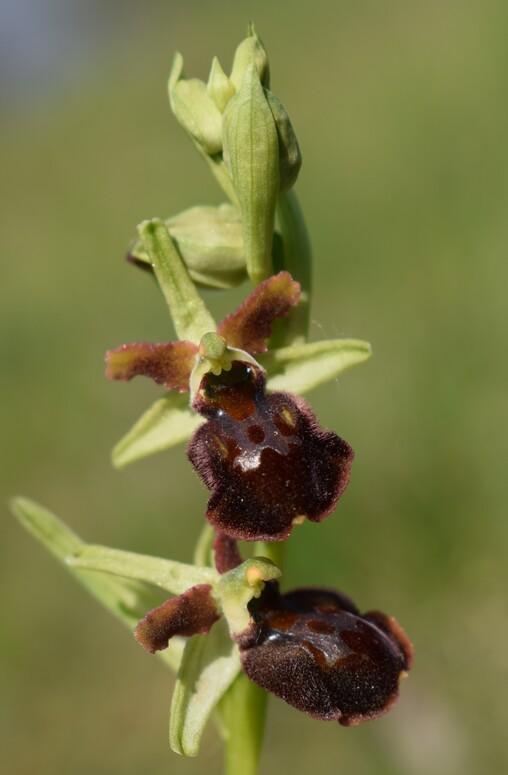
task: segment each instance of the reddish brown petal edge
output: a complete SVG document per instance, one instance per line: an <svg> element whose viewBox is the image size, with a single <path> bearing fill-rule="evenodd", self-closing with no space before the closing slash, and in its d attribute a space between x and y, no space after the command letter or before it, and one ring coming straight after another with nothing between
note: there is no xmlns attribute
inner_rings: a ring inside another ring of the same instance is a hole
<svg viewBox="0 0 508 775"><path fill-rule="evenodd" d="M138 375L146 376L169 389L173 389L183 393L189 389L189 379L198 349L194 343L187 341L156 343L143 342L126 344L116 349L110 350L106 353L106 375L109 379L127 381Z"/></svg>
<svg viewBox="0 0 508 775"><path fill-rule="evenodd" d="M183 636L191 636L197 634L206 634L214 623L220 616L211 593L212 587L208 584L201 584L190 588L184 593L167 601L148 612L146 616L139 622L134 631L134 636L138 643L146 650L151 653L167 648L169 640L176 635Z"/></svg>
<svg viewBox="0 0 508 775"><path fill-rule="evenodd" d="M224 337L230 347L242 349L254 354L266 352L267 348L265 341L271 334L271 326L274 320L288 315L292 307L296 306L300 298L300 286L298 282L294 281L288 272L283 271L261 283L244 301L236 310L222 320L217 329L217 333Z"/></svg>

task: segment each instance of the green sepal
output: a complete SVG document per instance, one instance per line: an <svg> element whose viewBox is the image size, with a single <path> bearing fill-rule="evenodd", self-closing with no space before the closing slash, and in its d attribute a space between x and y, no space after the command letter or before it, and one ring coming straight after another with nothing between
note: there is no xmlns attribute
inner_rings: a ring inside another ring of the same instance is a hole
<svg viewBox="0 0 508 775"><path fill-rule="evenodd" d="M138 580L152 585L178 596L196 584L216 584L220 578L218 572L214 568L186 564L170 560L97 545L85 545L65 559L71 568L96 571L112 575Z"/></svg>
<svg viewBox="0 0 508 775"><path fill-rule="evenodd" d="M162 291L166 299L178 338L184 340L199 342L203 334L216 329L216 324L197 291L187 271L164 222L156 218L141 223L138 228L138 233L149 256Z"/></svg>
<svg viewBox="0 0 508 775"><path fill-rule="evenodd" d="M174 59L168 82L168 89L171 108L176 118L185 130L203 149L209 155L220 153L222 149L222 117L221 112L210 95L204 82L196 78L188 79L183 79L183 58L178 52Z"/></svg>
<svg viewBox="0 0 508 775"><path fill-rule="evenodd" d="M275 123L278 138L279 158L279 166L280 192L288 191L296 182L302 163L302 159L300 150L297 139L287 112L278 97L268 90L265 90L265 95Z"/></svg>
<svg viewBox="0 0 508 775"><path fill-rule="evenodd" d="M247 36L238 46L235 52L230 79L237 90L240 89L247 69L251 63L255 64L262 86L268 89L270 76L268 56L265 48L261 40L258 36L252 23L249 23Z"/></svg>
<svg viewBox="0 0 508 775"><path fill-rule="evenodd" d="M146 612L160 602L159 596L146 584L127 578L116 578L106 574L83 569L67 564L68 557L84 550L87 544L63 522L49 511L31 500L19 497L12 500L11 509L24 528L36 538L65 568L79 583L109 611L132 631L139 620ZM182 638L174 638L170 643L170 648L160 653L160 657L173 669L177 670L182 655L184 642Z"/></svg>
<svg viewBox="0 0 508 775"><path fill-rule="evenodd" d="M246 264L243 246L242 225L239 210L231 205L223 204L217 207L211 206L198 206L190 208L166 220L165 223L192 280L206 287L225 289L235 287L246 279ZM130 251L130 256L151 266L150 258L141 241L137 240Z"/></svg>
<svg viewBox="0 0 508 775"><path fill-rule="evenodd" d="M237 205L237 199L231 177L222 157L222 151L212 155L208 152L201 142L197 140L194 136L188 135L197 150L204 159L221 187L233 204ZM172 106L172 98L171 93L178 81L182 78L183 70L183 58L178 51L175 55L168 80L168 91L170 103Z"/></svg>
<svg viewBox="0 0 508 775"><path fill-rule="evenodd" d="M113 464L120 469L142 458L167 449L188 439L193 433L204 421L202 417L190 408L188 395L169 392L166 396L156 401L141 417L126 435L115 446L112 453Z"/></svg>
<svg viewBox="0 0 508 775"><path fill-rule="evenodd" d="M272 274L272 244L277 198L279 190L279 152L276 126L255 66L252 62L246 69L240 90L229 103L224 114L223 129L224 160L230 169L242 217L243 241L248 275L254 284L258 284Z"/></svg>
<svg viewBox="0 0 508 775"><path fill-rule="evenodd" d="M190 638L186 645L178 674L171 705L169 737L171 748L177 753L187 756L194 756L198 754L201 737L206 724L212 712L240 671L240 662L237 645L230 638L225 620L218 620L207 635L196 635Z"/></svg>
<svg viewBox="0 0 508 775"><path fill-rule="evenodd" d="M273 350L259 356L259 361L268 372L267 388L272 391L288 391L299 394L305 393L343 373L354 366L367 360L371 355L371 348L368 342L351 339L337 339L281 348Z"/></svg>
<svg viewBox="0 0 508 775"><path fill-rule="evenodd" d="M236 91L235 87L231 80L225 73L217 57L213 57L212 63L207 86L207 91L219 111L223 113L229 101L234 95Z"/></svg>

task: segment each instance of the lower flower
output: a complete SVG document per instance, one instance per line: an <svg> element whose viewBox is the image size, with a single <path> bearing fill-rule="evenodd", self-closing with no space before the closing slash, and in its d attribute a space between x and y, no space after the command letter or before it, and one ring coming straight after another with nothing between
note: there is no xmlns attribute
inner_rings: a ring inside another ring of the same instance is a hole
<svg viewBox="0 0 508 775"><path fill-rule="evenodd" d="M248 605L253 618L248 629L236 638L240 648L243 671L257 684L314 718L339 721L341 725L350 726L379 717L390 709L398 698L400 681L411 667L413 651L410 641L395 620L379 612L369 612L362 615L349 599L336 591L317 589L301 589L280 595L276 581L267 585L261 597Z"/></svg>
<svg viewBox="0 0 508 775"><path fill-rule="evenodd" d="M335 720L346 727L379 717L388 711L398 699L400 681L411 667L413 651L410 641L394 619L376 611L360 614L353 602L340 592L324 589L304 588L281 594L273 572L265 573L264 561L252 560L226 573L216 586L198 585L150 612L137 626L135 636L139 643L151 653L166 648L171 637L207 633L219 616L224 613L234 640L238 643L243 671L254 682L303 712L317 719ZM261 569L248 566L260 562Z"/></svg>

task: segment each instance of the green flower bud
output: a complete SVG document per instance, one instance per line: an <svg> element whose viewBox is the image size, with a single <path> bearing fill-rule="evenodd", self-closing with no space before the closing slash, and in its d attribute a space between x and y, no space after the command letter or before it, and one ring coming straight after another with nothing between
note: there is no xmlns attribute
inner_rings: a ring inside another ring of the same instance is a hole
<svg viewBox="0 0 508 775"><path fill-rule="evenodd" d="M255 65L252 61L247 68L240 89L227 106L223 120L223 147L224 161L230 170L241 213L245 255L248 274L256 285L273 273L271 255L276 203L279 191L279 145L276 125Z"/></svg>
<svg viewBox="0 0 508 775"><path fill-rule="evenodd" d="M184 211L166 220L166 224L192 279L203 286L215 288L231 288L241 283L246 277L245 261L240 214L237 209L227 203L218 207L208 206L197 206ZM129 257L136 262L141 262L149 266L151 261L139 239L130 252Z"/></svg>
<svg viewBox="0 0 508 775"><path fill-rule="evenodd" d="M230 79L237 90L241 87L247 69L253 61L256 66L261 83L265 88L269 88L269 65L267 53L262 42L258 36L251 22L248 28L248 36L240 43L235 52Z"/></svg>
<svg viewBox="0 0 508 775"><path fill-rule="evenodd" d="M295 183L301 167L302 159L297 139L288 115L280 100L270 90L265 90L266 98L274 119L279 143L279 161L280 191L288 191Z"/></svg>
<svg viewBox="0 0 508 775"><path fill-rule="evenodd" d="M223 113L229 101L234 95L236 91L235 87L223 70L217 57L214 57L211 68L207 86L208 93L220 112Z"/></svg>
<svg viewBox="0 0 508 775"><path fill-rule="evenodd" d="M207 154L212 155L222 152L222 114L208 92L205 83L198 79L183 79L183 58L177 53L169 76L168 87L171 108L176 118L189 135L200 145Z"/></svg>

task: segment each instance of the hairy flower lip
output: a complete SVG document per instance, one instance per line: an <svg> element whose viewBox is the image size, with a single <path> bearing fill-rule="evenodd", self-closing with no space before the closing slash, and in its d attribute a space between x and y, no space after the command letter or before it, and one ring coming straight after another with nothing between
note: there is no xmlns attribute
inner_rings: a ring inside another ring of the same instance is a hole
<svg viewBox="0 0 508 775"><path fill-rule="evenodd" d="M208 418L208 422L197 430L188 445L188 454L192 464L211 493L205 515L215 529L236 539L248 541L281 541L289 536L295 524L299 524L306 518L313 522L320 522L333 511L348 484L354 453L351 447L336 434L321 427L307 403L299 397L281 392L266 395L264 373L246 364L237 363L228 376L233 386L216 386L216 378L206 377L194 403L195 407ZM245 378L243 382L235 375L245 367Z"/></svg>
<svg viewBox="0 0 508 775"><path fill-rule="evenodd" d="M410 641L394 619L376 611L360 615L354 603L340 593L324 589L300 589L281 595L274 581L266 586L260 598L248 604L253 618L248 628L236 637L240 650L243 670L253 681L311 717L324 720L335 720L345 726L351 726L380 717L391 708L399 696L399 683L411 667L413 650Z"/></svg>
<svg viewBox="0 0 508 775"><path fill-rule="evenodd" d="M204 333L199 345L187 340L159 344L133 343L107 352L107 377L128 380L140 373L171 389L183 391L191 387L191 407L209 420L198 429L188 444L188 457L211 493L206 512L207 519L218 530L235 539L250 541L281 541L289 536L294 526L306 519L318 523L333 510L349 481L353 452L350 446L336 434L321 427L307 403L290 393L277 392L267 395L264 369L253 359L253 354L266 352L266 342L275 319L286 316L299 301L300 287L285 270L258 285L237 309L223 319L214 332Z"/></svg>

